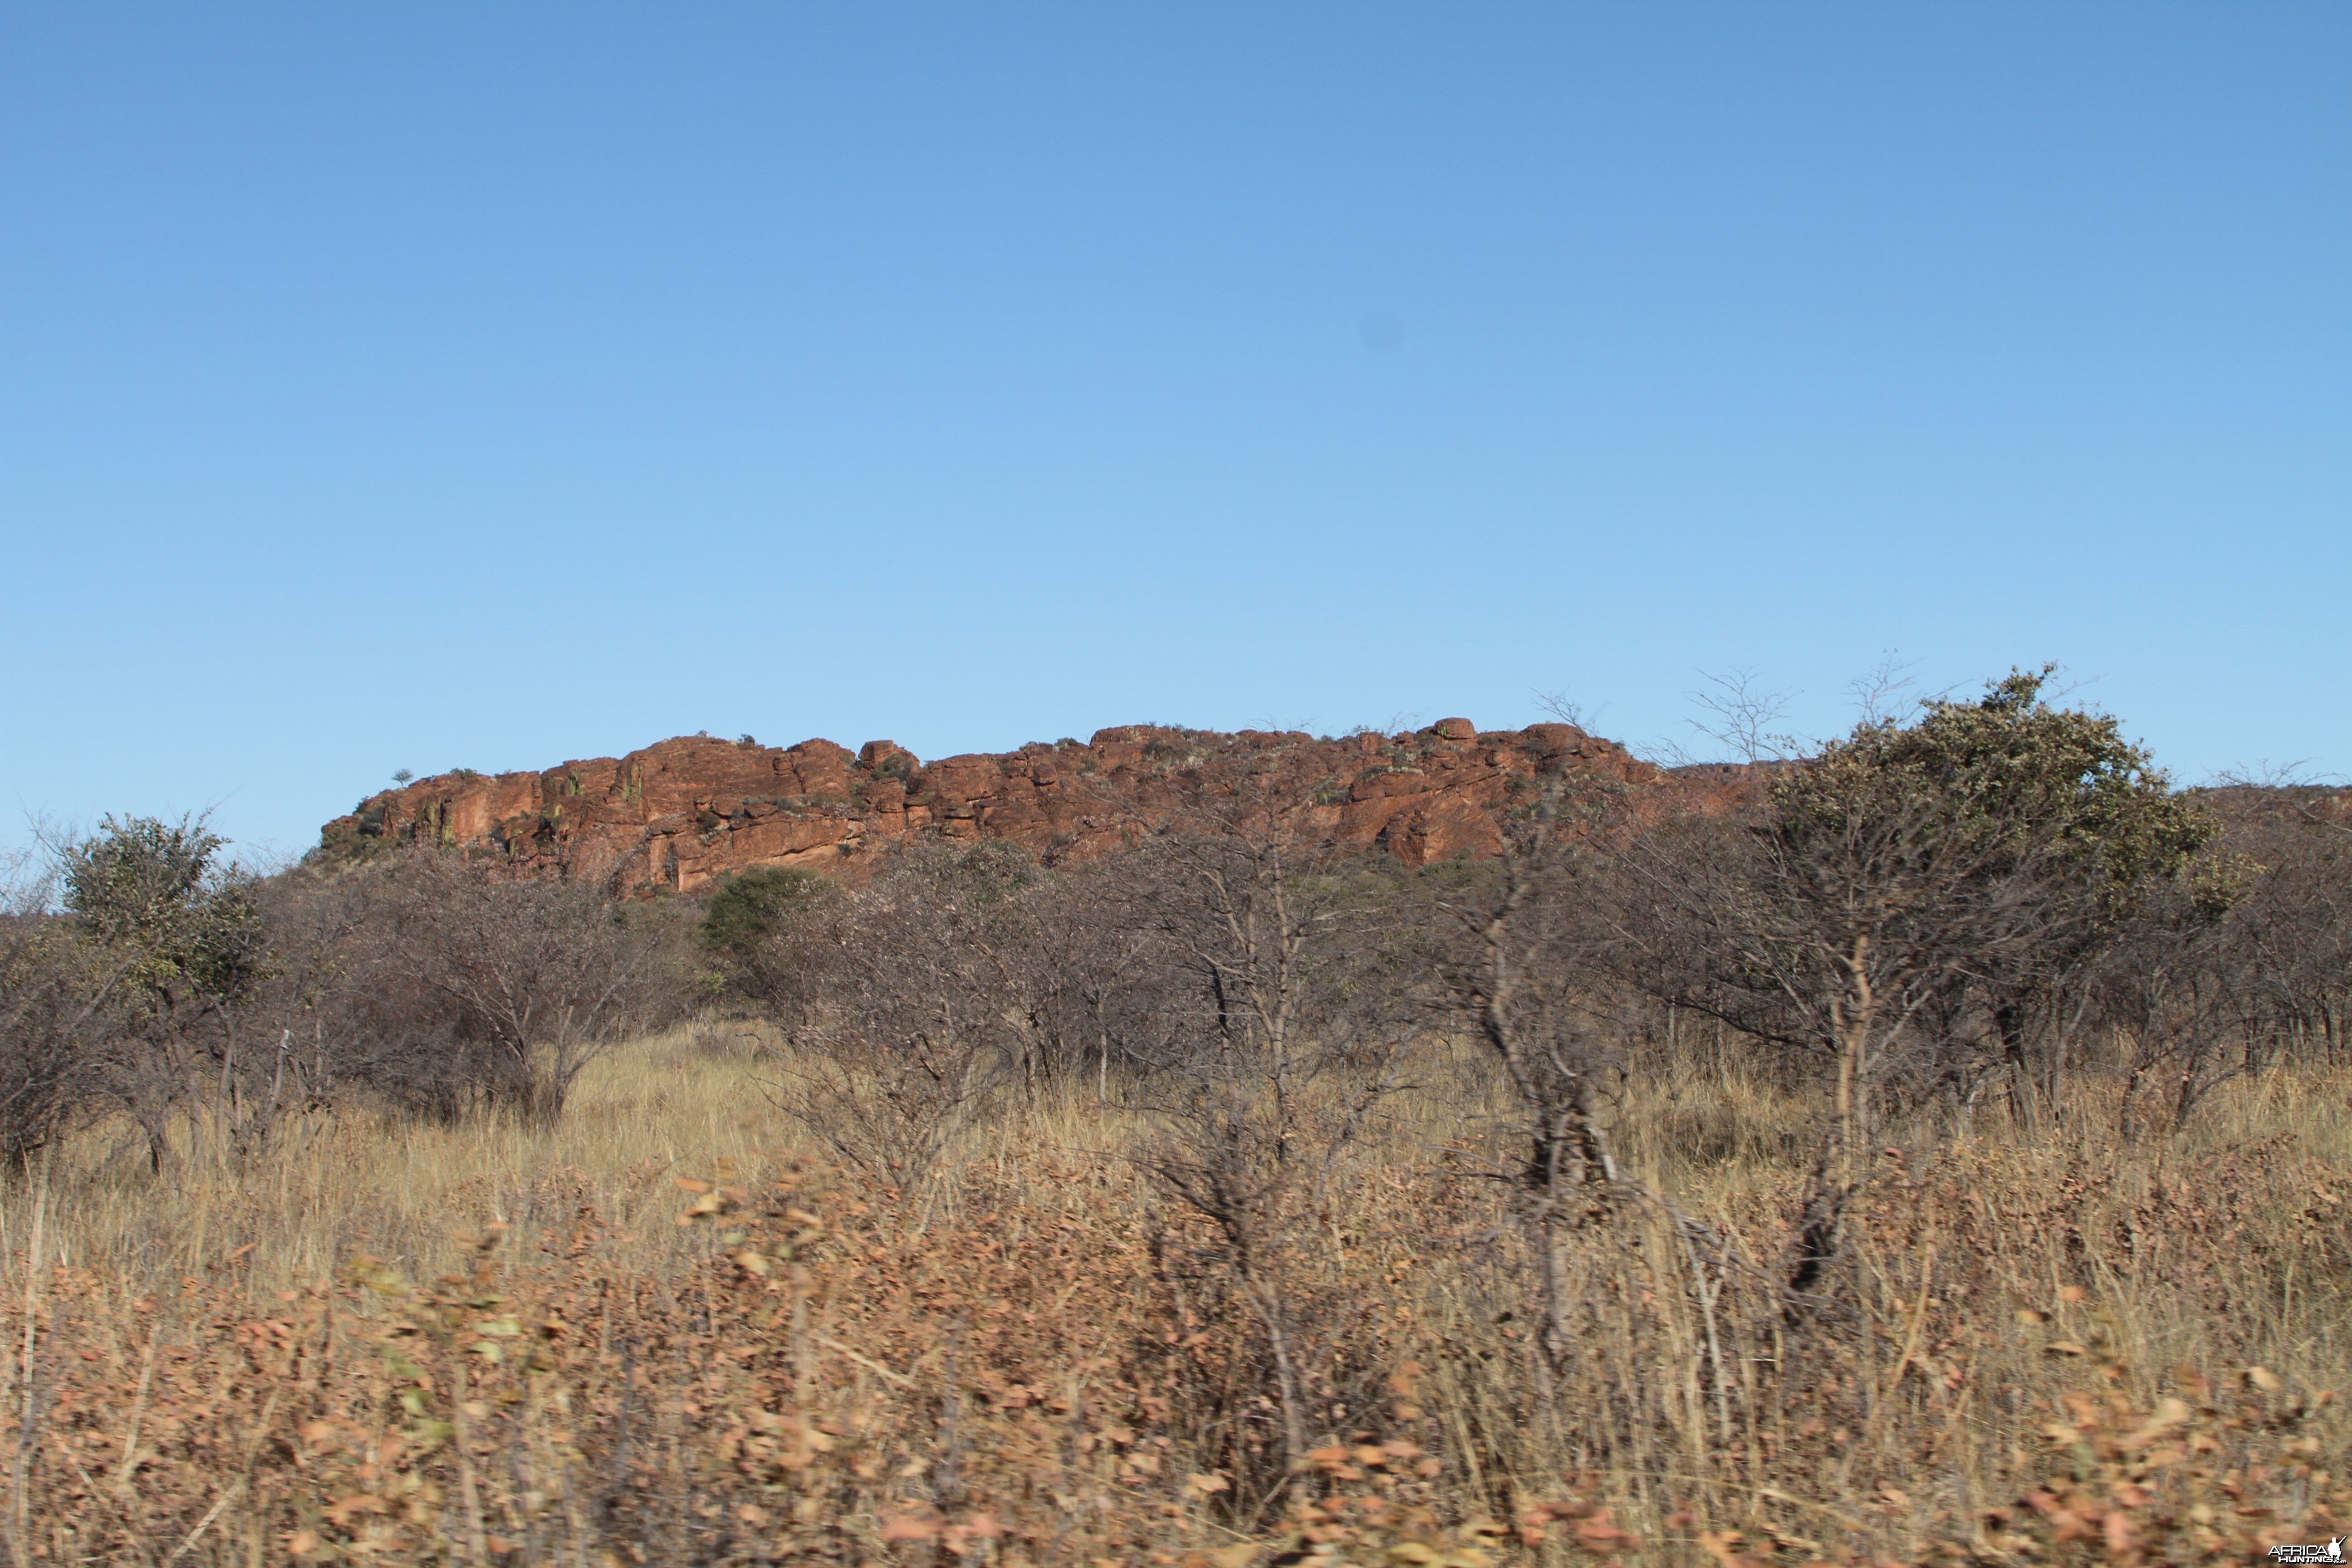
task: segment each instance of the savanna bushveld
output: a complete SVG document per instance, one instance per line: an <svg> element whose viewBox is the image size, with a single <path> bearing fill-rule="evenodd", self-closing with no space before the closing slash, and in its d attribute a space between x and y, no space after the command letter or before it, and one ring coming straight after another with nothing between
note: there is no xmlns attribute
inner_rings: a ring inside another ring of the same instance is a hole
<svg viewBox="0 0 2352 1568"><path fill-rule="evenodd" d="M690 740L539 774L443 774L362 802L300 867L253 876L200 823L115 819L24 866L0 949L0 1535L14 1563L1646 1564L2239 1563L2347 1533L2352 1180L2352 793L2271 784L2180 791L2118 728L2022 672L1772 763L1661 771L1565 723L1492 735L1465 722L1339 738L1145 728L927 765L901 750Z"/></svg>

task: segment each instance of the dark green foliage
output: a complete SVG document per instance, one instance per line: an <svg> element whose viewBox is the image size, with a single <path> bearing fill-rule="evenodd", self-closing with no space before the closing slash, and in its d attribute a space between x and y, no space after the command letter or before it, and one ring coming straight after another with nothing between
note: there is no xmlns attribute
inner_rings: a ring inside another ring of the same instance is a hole
<svg viewBox="0 0 2352 1568"><path fill-rule="evenodd" d="M2179 957L2203 943L2189 928L2219 923L2248 879L2203 858L2218 825L2197 803L2171 793L2167 776L2105 716L2044 701L2049 667L1992 681L1977 701L1929 701L1913 724L1867 720L1844 739L1770 775L1759 815L1745 825L1671 824L1642 846L1632 889L1651 924L1627 951L1667 982L1655 994L1811 1062L1832 1086L1832 1119L1822 1170L1844 1173L1822 1189L1826 1237L1887 1112L1935 1107L1956 1121L1993 1094L2027 1114L2056 1105L2072 1029L2084 1015L2085 987L2118 944Z"/></svg>
<svg viewBox="0 0 2352 1568"><path fill-rule="evenodd" d="M1868 724L1772 782L1773 833L1786 849L1802 855L1822 837L1846 835L1857 818L1915 815L1924 805L1938 822L1937 848L1960 842L1979 876L2003 875L2032 857L2096 891L2109 918L2124 914L2147 877L2177 878L2219 830L2215 820L2192 800L2171 793L2168 777L2141 749L2124 740L2113 717L2052 707L2041 696L2052 669L2013 671L1974 702L1934 701L1909 729L1889 720Z"/></svg>
<svg viewBox="0 0 2352 1568"><path fill-rule="evenodd" d="M21 902L9 920L0 952L0 1154L16 1163L50 1140L81 1104L112 1102L129 1112L147 1132L155 1168L163 1164L166 1122L199 1080L208 1082L233 1037L228 1016L277 973L253 878L219 858L225 843L197 818L169 825L151 818L109 819L98 836L58 849L55 867L64 913Z"/></svg>
<svg viewBox="0 0 2352 1568"><path fill-rule="evenodd" d="M1771 779L1761 837L1762 867L1734 901L1737 925L1752 935L1773 931L1774 973L1799 949L1821 973L1824 1026L1830 1035L1907 991L1911 1000L1889 1022L1916 1038L1930 1014L1979 1002L1996 1019L2012 1065L2021 1066L2028 1014L2101 951L2146 902L2187 872L2218 831L2216 821L2192 800L2172 794L2167 775L2105 715L2054 707L2042 700L2050 668L1992 681L1978 701L1930 701L1914 725L1874 721ZM1774 984L1784 994L1814 994L1814 987Z"/></svg>
<svg viewBox="0 0 2352 1568"><path fill-rule="evenodd" d="M192 818L173 826L152 818L106 818L101 834L72 848L66 857L64 905L81 934L124 968L125 976L168 1008L184 993L231 1002L248 993L267 971L267 937L253 896L252 879L236 866L216 863L225 841Z"/></svg>
<svg viewBox="0 0 2352 1568"><path fill-rule="evenodd" d="M794 909L805 907L829 891L832 885L820 874L798 868L756 868L724 877L709 900L698 932L706 944L747 958L774 932L782 920Z"/></svg>

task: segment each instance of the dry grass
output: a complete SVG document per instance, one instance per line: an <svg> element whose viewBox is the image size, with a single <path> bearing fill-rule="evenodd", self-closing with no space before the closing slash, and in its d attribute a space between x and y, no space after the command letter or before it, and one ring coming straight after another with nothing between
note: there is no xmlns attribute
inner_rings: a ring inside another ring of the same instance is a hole
<svg viewBox="0 0 2352 1568"><path fill-rule="evenodd" d="M1862 1204L1853 1269L1836 1311L1792 1322L1771 1283L1801 1176L1804 1110L1698 1054L1629 1084L1615 1114L1621 1149L1682 1216L1638 1201L1599 1206L1574 1243L1582 1335L1566 1358L1538 1352L1520 1234L1494 1171L1511 1152L1500 1103L1477 1058L1427 1042L1415 1079L1281 1258L1320 1444L1302 1476L1283 1474L1257 1326L1227 1279L1218 1243L1127 1161L1143 1118L1081 1094L998 1109L920 1194L877 1192L815 1163L807 1138L768 1109L741 1042L684 1032L642 1043L592 1067L559 1128L320 1122L266 1161L228 1167L195 1135L166 1180L99 1128L0 1198L0 1443L7 1549L23 1563L1171 1563L1369 1562L2243 1561L2272 1542L2341 1532L2343 1440L2327 1391L2347 1385L2352 1079L2279 1075L2234 1086L2187 1135L2124 1149L2095 1086L2035 1138L1988 1125L1973 1142L1895 1159Z"/></svg>

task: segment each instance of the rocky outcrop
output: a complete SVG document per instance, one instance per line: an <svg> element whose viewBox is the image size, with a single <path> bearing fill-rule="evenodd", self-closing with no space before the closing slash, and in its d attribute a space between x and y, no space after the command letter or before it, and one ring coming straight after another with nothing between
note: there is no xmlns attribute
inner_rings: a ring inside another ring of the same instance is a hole
<svg viewBox="0 0 2352 1568"><path fill-rule="evenodd" d="M923 763L892 741L869 741L856 753L821 739L782 749L699 736L671 739L623 757L572 762L541 773L442 774L373 796L322 829L321 856L352 858L416 838L498 856L517 875L593 879L624 891L690 890L730 870L797 865L857 881L888 846L913 837L1010 840L1050 859L1088 859L1219 800L1241 800L1255 784L1314 849L1336 854L1380 849L1410 865L1500 854L1507 813L1538 794L1543 780L1577 773L1671 794L1683 786L1615 744L1563 723L1484 733L1465 719L1449 719L1415 732L1320 739L1297 732L1217 733L1145 724L1103 729L1091 738Z"/></svg>

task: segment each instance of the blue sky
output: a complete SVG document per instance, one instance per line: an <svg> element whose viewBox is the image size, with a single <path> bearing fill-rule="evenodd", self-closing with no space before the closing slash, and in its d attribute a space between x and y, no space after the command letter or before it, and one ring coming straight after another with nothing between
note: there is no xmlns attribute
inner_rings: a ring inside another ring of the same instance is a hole
<svg viewBox="0 0 2352 1568"><path fill-rule="evenodd" d="M1930 689L2053 658L2187 781L2264 760L2352 773L2352 9L2339 5L171 6L14 4L0 11L0 523L10 567L0 720L0 842L26 819L204 809L247 847L295 850L397 768L536 768L688 732L898 741L929 757L1150 721L1217 727L1538 720L1535 690L1563 692L1636 746L1683 740L1702 672L1752 668L1810 734L1844 727L1847 683L1894 648Z"/></svg>

